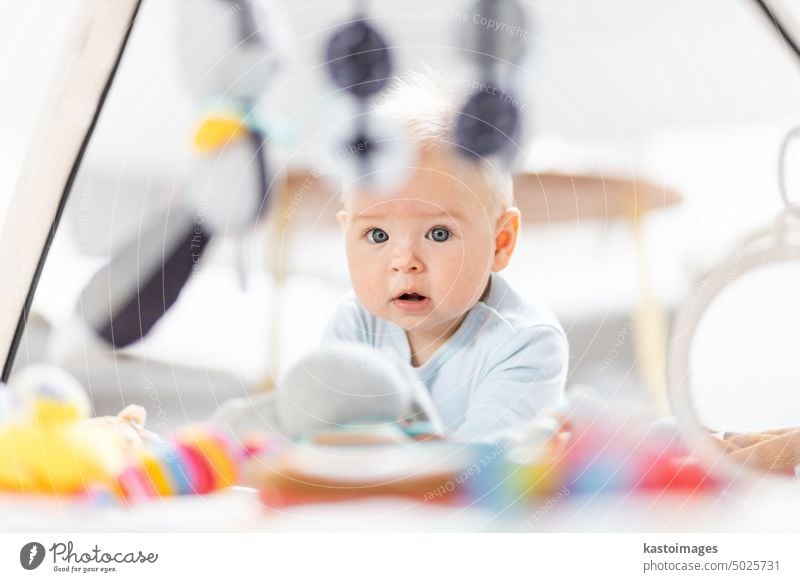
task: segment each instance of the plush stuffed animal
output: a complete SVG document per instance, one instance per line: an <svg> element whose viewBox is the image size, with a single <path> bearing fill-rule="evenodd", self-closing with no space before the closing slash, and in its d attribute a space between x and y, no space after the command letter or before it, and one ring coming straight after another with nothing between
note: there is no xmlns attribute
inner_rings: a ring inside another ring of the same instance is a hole
<svg viewBox="0 0 800 582"><path fill-rule="evenodd" d="M94 426L117 433L124 453L129 458L134 456L144 449L161 444L163 440L158 435L144 428L146 420L146 410L141 406L133 404L127 406L115 416L106 416L89 418L85 421L87 425Z"/></svg>
<svg viewBox="0 0 800 582"><path fill-rule="evenodd" d="M83 386L65 371L52 366L36 365L27 368L13 376L5 394L12 403L0 430L0 491L53 494L74 496L108 494L119 499L136 502L159 496L208 493L231 486L236 481L242 461L265 446L264 441L238 446L212 428L200 425L185 427L167 442L144 428L146 413L142 406L130 405L117 415L90 418L91 407Z"/></svg>
<svg viewBox="0 0 800 582"><path fill-rule="evenodd" d="M30 493L54 493L77 494L94 485L112 486L117 475L126 463L125 436L101 422L87 422L91 409L87 395L78 381L62 370L51 366L37 365L27 368L13 377L9 386L14 402L6 423L0 427L0 489Z"/></svg>
<svg viewBox="0 0 800 582"><path fill-rule="evenodd" d="M258 433L277 435L290 439L310 438L315 432L352 431L355 426L374 425L375 434L384 431L385 425L395 423L402 425L423 420L434 434L443 432L443 424L425 387L408 365L385 353L364 344L335 342L311 352L296 363L280 381L276 390L253 397L229 401L222 406L212 418L212 423L239 439Z"/></svg>

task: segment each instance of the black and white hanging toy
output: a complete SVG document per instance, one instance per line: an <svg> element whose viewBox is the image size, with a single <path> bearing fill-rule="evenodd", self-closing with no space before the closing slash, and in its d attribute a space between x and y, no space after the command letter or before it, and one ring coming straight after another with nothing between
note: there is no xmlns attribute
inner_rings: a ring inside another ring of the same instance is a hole
<svg viewBox="0 0 800 582"><path fill-rule="evenodd" d="M403 180L411 165L412 159L401 130L388 119L378 119L371 109L371 101L386 88L392 78L393 66L392 48L379 31L368 22L365 2L359 2L352 19L335 30L326 47L325 60L330 79L336 87L348 93L356 102L356 111L353 117L353 127L342 136L337 134L331 153L331 169L342 181L345 186L353 186L380 191L394 187Z"/></svg>
<svg viewBox="0 0 800 582"><path fill-rule="evenodd" d="M212 238L224 235L243 236L262 218L269 205L270 184L274 182L267 164L267 132L254 107L281 67L282 48L289 33L280 27L265 0L181 0L177 34L182 46L180 63L186 86L202 110L193 141L192 171L180 204L171 205L150 221L92 278L81 295L76 314L106 346L113 348L124 347L144 337L172 306L197 267ZM215 24L214 34L205 34L210 22Z"/></svg>
<svg viewBox="0 0 800 582"><path fill-rule="evenodd" d="M477 66L479 82L474 84L477 88L469 98L459 114L456 124L455 139L459 151L468 158L480 159L493 156L508 166L512 164L520 149L519 142L522 130L522 121L518 98L513 92L511 86L515 69L525 52L527 35L524 10L517 0L477 0L467 12L467 16L459 22L460 26L458 42L463 51Z"/></svg>

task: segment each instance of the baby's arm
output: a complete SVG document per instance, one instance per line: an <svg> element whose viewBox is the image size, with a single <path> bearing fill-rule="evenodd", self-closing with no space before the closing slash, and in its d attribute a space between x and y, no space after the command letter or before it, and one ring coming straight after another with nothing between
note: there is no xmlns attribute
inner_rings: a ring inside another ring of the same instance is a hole
<svg viewBox="0 0 800 582"><path fill-rule="evenodd" d="M490 364L491 368L471 394L465 421L454 433L451 438L461 441L486 441L493 440L505 433L523 429L536 415L557 402L563 396L568 364L568 343L562 331L547 325L540 325L524 330L492 352Z"/></svg>

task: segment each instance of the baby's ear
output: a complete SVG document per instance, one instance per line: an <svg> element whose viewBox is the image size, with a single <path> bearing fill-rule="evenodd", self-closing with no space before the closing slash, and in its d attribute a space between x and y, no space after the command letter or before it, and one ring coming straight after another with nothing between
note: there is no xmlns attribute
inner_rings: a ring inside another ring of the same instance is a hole
<svg viewBox="0 0 800 582"><path fill-rule="evenodd" d="M345 210L341 210L337 212L336 218L340 225L343 232L346 231L347 225L347 214Z"/></svg>
<svg viewBox="0 0 800 582"><path fill-rule="evenodd" d="M501 214L496 224L495 245L494 257L492 267L492 272L497 272L503 270L509 263L515 247L520 226L521 214L517 208L511 207Z"/></svg>

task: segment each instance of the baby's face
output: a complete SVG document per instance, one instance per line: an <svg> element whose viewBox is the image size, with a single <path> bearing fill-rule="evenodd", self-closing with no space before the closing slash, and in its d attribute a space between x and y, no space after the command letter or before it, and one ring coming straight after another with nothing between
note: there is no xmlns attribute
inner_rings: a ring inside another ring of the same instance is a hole
<svg viewBox="0 0 800 582"><path fill-rule="evenodd" d="M404 329L434 335L438 333L449 335L452 327L481 297L486 287L490 272L496 267L495 242L498 216L489 206L486 188L476 177L456 174L450 165L434 159L427 159L416 169L408 182L392 193L354 192L345 198L345 210L338 215L345 232L348 261L352 285L361 304L374 315L392 321Z"/></svg>

